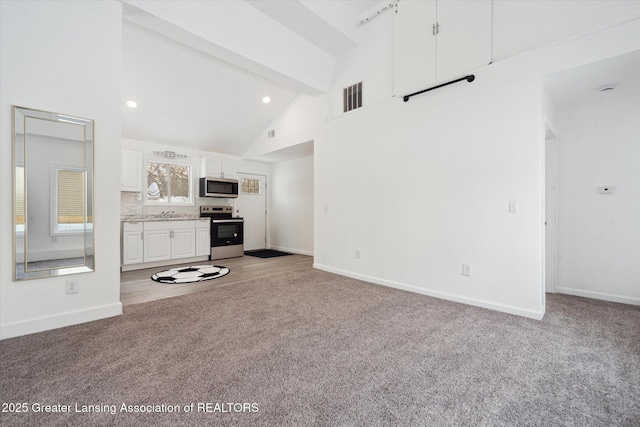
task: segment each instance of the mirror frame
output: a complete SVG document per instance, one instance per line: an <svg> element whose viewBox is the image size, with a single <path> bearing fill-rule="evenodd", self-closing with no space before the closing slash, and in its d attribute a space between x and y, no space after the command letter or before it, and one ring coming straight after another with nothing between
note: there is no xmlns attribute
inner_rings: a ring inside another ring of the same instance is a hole
<svg viewBox="0 0 640 427"><path fill-rule="evenodd" d="M95 258L95 252L94 202L95 198L94 183L94 120L40 110L16 106L12 106L13 190L13 245L14 281L18 281L90 272L94 272ZM83 158L85 178L84 183L84 217L83 230L77 233L83 237L83 251L82 262L73 264L65 263L45 265L32 269L28 268L28 184L27 176L26 123L28 118L44 120L56 123L66 123L83 126L84 130ZM18 215L17 210L18 174L17 170L21 161L24 169L23 193L24 201L24 241L22 249L23 261L18 263ZM18 144L22 144L22 157L18 159ZM22 129L22 141L19 140L19 129ZM19 271L19 264L23 264L22 271ZM91 223L91 231L87 228Z"/></svg>

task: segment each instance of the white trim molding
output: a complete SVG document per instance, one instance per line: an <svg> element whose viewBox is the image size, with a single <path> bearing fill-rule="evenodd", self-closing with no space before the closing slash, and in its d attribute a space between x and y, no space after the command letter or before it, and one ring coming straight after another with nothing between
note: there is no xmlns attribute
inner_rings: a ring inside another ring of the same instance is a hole
<svg viewBox="0 0 640 427"><path fill-rule="evenodd" d="M564 294L602 300L606 301L640 306L640 298L629 297L625 296L585 290L571 288L561 287L556 287L556 292Z"/></svg>
<svg viewBox="0 0 640 427"><path fill-rule="evenodd" d="M493 303L487 301L464 297L458 295L446 293L420 288L410 285L359 274L314 263L313 267L317 269L349 277L370 283L407 291L428 296L479 307L501 312L520 316L537 320L541 320L544 316L545 312L545 306L539 311L527 310L516 307Z"/></svg>
<svg viewBox="0 0 640 427"><path fill-rule="evenodd" d="M63 313L57 315L31 319L23 321L6 324L0 326L0 340L6 339L69 326L121 315L123 311L122 305L119 301L118 303L94 307L87 309Z"/></svg>

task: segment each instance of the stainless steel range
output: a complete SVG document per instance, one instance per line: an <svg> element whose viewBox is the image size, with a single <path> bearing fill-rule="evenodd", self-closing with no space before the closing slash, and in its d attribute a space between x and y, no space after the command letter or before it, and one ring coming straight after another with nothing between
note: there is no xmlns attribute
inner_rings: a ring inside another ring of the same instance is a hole
<svg viewBox="0 0 640 427"><path fill-rule="evenodd" d="M240 257L244 255L243 233L244 222L243 218L233 217L233 206L200 206L200 217L211 217L211 252L210 259L213 260L236 257Z"/></svg>

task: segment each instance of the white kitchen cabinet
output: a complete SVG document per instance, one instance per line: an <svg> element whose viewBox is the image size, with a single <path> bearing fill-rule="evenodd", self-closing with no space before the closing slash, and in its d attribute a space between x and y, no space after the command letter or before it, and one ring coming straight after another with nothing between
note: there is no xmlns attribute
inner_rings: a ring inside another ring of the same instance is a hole
<svg viewBox="0 0 640 427"><path fill-rule="evenodd" d="M221 158L201 157L201 170L200 177L211 177L220 178L237 179L237 162L230 160L222 160Z"/></svg>
<svg viewBox="0 0 640 427"><path fill-rule="evenodd" d="M221 177L222 171L222 161L220 158L216 158L202 157L201 160L201 170L200 177Z"/></svg>
<svg viewBox="0 0 640 427"><path fill-rule="evenodd" d="M139 222L123 222L122 247L122 265L127 265L138 264L144 262L143 253L144 255L143 244L143 223Z"/></svg>
<svg viewBox="0 0 640 427"><path fill-rule="evenodd" d="M196 220L196 256L206 256L210 255L210 229L211 221L208 219L201 220Z"/></svg>
<svg viewBox="0 0 640 427"><path fill-rule="evenodd" d="M396 95L404 95L463 76L474 69L489 64L491 60L491 43L492 23L491 0L468 0L446 1L426 0L424 1L403 1L398 3L393 26L394 66L394 91Z"/></svg>
<svg viewBox="0 0 640 427"><path fill-rule="evenodd" d="M128 150L121 150L121 191L141 192L143 188L142 179L142 153Z"/></svg>
<svg viewBox="0 0 640 427"><path fill-rule="evenodd" d="M193 257L196 255L196 232L193 224L191 229L176 229L171 231L171 259L177 259Z"/></svg>
<svg viewBox="0 0 640 427"><path fill-rule="evenodd" d="M187 258L194 257L196 252L195 221L190 221L152 221L144 223L144 262L153 262L165 260Z"/></svg>
<svg viewBox="0 0 640 427"><path fill-rule="evenodd" d="M222 178L233 179L237 179L237 164L235 161L231 161L225 160L222 164Z"/></svg>
<svg viewBox="0 0 640 427"><path fill-rule="evenodd" d="M153 262L169 260L171 259L171 230L144 230L144 262ZM145 223L145 229L146 227L147 223Z"/></svg>
<svg viewBox="0 0 640 427"><path fill-rule="evenodd" d="M121 239L122 261L123 271L174 264L179 260L192 262L207 260L210 254L210 219L200 220L171 220L165 221L123 222Z"/></svg>

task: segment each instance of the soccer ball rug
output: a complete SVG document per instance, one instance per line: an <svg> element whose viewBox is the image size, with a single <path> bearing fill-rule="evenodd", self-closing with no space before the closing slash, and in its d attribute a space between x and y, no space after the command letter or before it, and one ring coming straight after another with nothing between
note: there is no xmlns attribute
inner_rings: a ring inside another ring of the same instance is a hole
<svg viewBox="0 0 640 427"><path fill-rule="evenodd" d="M215 279L227 275L230 271L228 267L209 265L199 265L195 266L183 267L174 268L156 273L150 277L155 281L163 283L189 283Z"/></svg>

